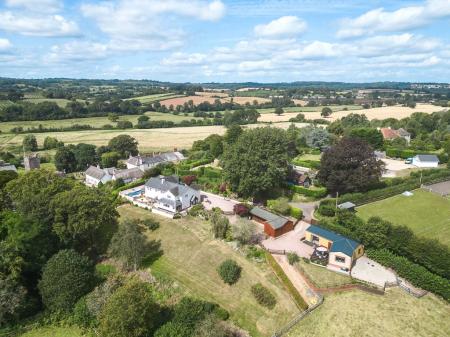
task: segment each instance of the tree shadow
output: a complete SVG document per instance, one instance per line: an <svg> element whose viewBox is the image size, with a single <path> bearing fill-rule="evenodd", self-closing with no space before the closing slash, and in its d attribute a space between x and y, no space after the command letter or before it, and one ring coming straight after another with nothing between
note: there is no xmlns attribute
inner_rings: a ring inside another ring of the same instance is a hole
<svg viewBox="0 0 450 337"><path fill-rule="evenodd" d="M147 267L149 267L162 256L164 252L161 248L161 241L159 240L151 240L147 242L146 248L147 254L146 252L145 256L142 261L142 266Z"/></svg>

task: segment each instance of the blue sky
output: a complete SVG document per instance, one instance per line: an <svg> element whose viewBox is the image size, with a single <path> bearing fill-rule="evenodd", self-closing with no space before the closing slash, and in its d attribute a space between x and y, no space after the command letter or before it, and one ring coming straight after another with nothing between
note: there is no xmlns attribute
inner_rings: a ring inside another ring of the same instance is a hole
<svg viewBox="0 0 450 337"><path fill-rule="evenodd" d="M183 82L232 82L253 81L266 82L319 80L356 82L375 81L450 82L450 0L395 1L331 0L112 0L105 1L84 0L5 0L0 2L0 77L39 78L50 77L144 79Z"/></svg>

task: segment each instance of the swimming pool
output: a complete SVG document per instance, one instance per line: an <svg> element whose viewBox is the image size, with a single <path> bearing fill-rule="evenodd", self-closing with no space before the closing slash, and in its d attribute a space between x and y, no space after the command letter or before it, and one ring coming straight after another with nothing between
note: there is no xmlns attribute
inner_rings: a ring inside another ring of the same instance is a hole
<svg viewBox="0 0 450 337"><path fill-rule="evenodd" d="M126 194L128 195L126 196L132 197L133 197L133 198L141 195L142 192L143 194L143 190L136 190L138 191L134 191Z"/></svg>

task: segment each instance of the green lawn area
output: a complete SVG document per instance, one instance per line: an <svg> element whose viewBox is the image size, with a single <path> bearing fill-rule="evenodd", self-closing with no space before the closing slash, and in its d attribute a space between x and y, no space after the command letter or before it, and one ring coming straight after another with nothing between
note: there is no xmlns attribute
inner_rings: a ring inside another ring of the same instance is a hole
<svg viewBox="0 0 450 337"><path fill-rule="evenodd" d="M296 325L286 336L291 337L412 337L441 337L450 335L450 306L443 301L438 299L433 295L427 295L419 299L409 295L397 287L389 290L382 296L355 290L347 292L336 293L326 296L323 304L312 313Z"/></svg>
<svg viewBox="0 0 450 337"><path fill-rule="evenodd" d="M93 127L99 128L107 124L115 126L115 124L106 117L90 117L88 118L80 118L56 120L36 121L24 121L4 122L0 123L0 131L3 133L8 133L11 129L19 126L25 129L42 125L45 127L54 128L69 127L76 124L89 125ZM191 114L184 116L184 114L176 115L169 113L165 113L150 111L145 113L145 115L149 116L151 120L158 121L162 120L171 121L178 123L184 120L199 119L204 119L200 117L195 117ZM121 115L118 120L127 121L131 121L133 125L137 123L138 115Z"/></svg>
<svg viewBox="0 0 450 337"><path fill-rule="evenodd" d="M399 195L379 201L364 205L357 208L357 214L361 217L366 220L372 216L379 216L395 224L408 226L417 234L424 237L437 239L446 245L450 245L450 199L442 197L434 193L419 189L412 192L415 194L410 197Z"/></svg>
<svg viewBox="0 0 450 337"><path fill-rule="evenodd" d="M313 282L316 287L323 288L327 288L338 287L347 284L351 284L352 282L351 277L337 273L329 270L324 267L322 267L309 263L307 263L302 260L301 259L298 263L297 267Z"/></svg>
<svg viewBox="0 0 450 337"><path fill-rule="evenodd" d="M84 336L81 330L77 327L65 327L49 326L47 327L43 327L32 330L18 336L22 337L80 337Z"/></svg>
<svg viewBox="0 0 450 337"><path fill-rule="evenodd" d="M178 282L191 295L218 303L230 312L232 320L255 336L269 336L277 329L294 317L298 311L293 301L265 263L257 263L249 260L222 241L214 240L209 230L209 224L197 218L188 217L177 220L173 220L153 215L148 211L128 205L117 208L122 218L140 218L153 217L160 221L160 229L147 233L150 239L160 241L163 255L150 265L151 272L156 275L166 276ZM221 262L229 258L234 259L242 268L241 278L235 285L229 286L223 283L216 271ZM259 305L253 297L250 291L251 286L259 281L275 295L277 303L274 309L270 310Z"/></svg>
<svg viewBox="0 0 450 337"><path fill-rule="evenodd" d="M294 159L299 160L303 160L320 161L321 159L321 154L303 154L298 156Z"/></svg>

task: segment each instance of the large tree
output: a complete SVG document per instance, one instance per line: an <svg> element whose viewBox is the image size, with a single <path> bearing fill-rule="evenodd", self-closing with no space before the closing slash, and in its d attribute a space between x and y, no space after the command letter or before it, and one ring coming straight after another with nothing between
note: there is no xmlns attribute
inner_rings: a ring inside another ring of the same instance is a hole
<svg viewBox="0 0 450 337"><path fill-rule="evenodd" d="M121 337L125 336L132 337L140 337L151 336L159 318L159 306L154 302L150 285L136 280L132 280L127 284L115 291L109 299L103 309L100 315L100 325L99 329L102 336L117 337Z"/></svg>
<svg viewBox="0 0 450 337"><path fill-rule="evenodd" d="M128 135L120 135L113 138L109 141L108 146L111 150L117 152L122 156L120 157L125 158L129 156L129 155L133 155L133 156L138 154L138 142L132 137Z"/></svg>
<svg viewBox="0 0 450 337"><path fill-rule="evenodd" d="M375 149L381 149L383 146L383 137L380 131L374 128L353 128L355 129L351 129L349 136L353 138L359 138L365 141L369 144Z"/></svg>
<svg viewBox="0 0 450 337"><path fill-rule="evenodd" d="M117 228L117 219L118 215L114 203L108 195L97 189L91 189L80 185L71 190L61 193L51 202L50 207L54 214L54 220L53 229L63 243L68 244L76 250L87 254L93 257L106 251L112 236Z"/></svg>
<svg viewBox="0 0 450 337"><path fill-rule="evenodd" d="M233 190L243 196L261 196L280 186L285 180L288 173L288 142L286 133L283 129L266 127L267 128L258 128L246 131L237 139L236 143L228 147L223 155L222 163L225 180L229 182Z"/></svg>
<svg viewBox="0 0 450 337"><path fill-rule="evenodd" d="M362 140L358 138L349 138L345 137L338 143L324 152L321 159L321 167L318 176L319 181L326 186L329 191L333 193L359 192L365 191L379 181L384 167L383 163L375 157L372 147Z"/></svg>
<svg viewBox="0 0 450 337"><path fill-rule="evenodd" d="M70 173L76 171L77 167L77 163L75 155L72 149L68 147L64 146L57 149L54 159L57 170L67 172L65 173Z"/></svg>
<svg viewBox="0 0 450 337"><path fill-rule="evenodd" d="M73 250L62 250L50 258L43 269L42 278L39 283L39 290L41 294L44 305L51 310L71 311L77 300L92 290L95 285L95 281L94 266L88 258L79 254Z"/></svg>
<svg viewBox="0 0 450 337"><path fill-rule="evenodd" d="M38 146L37 141L35 136L31 134L27 135L23 138L22 146L23 144L23 150L26 151L36 151L38 150Z"/></svg>

